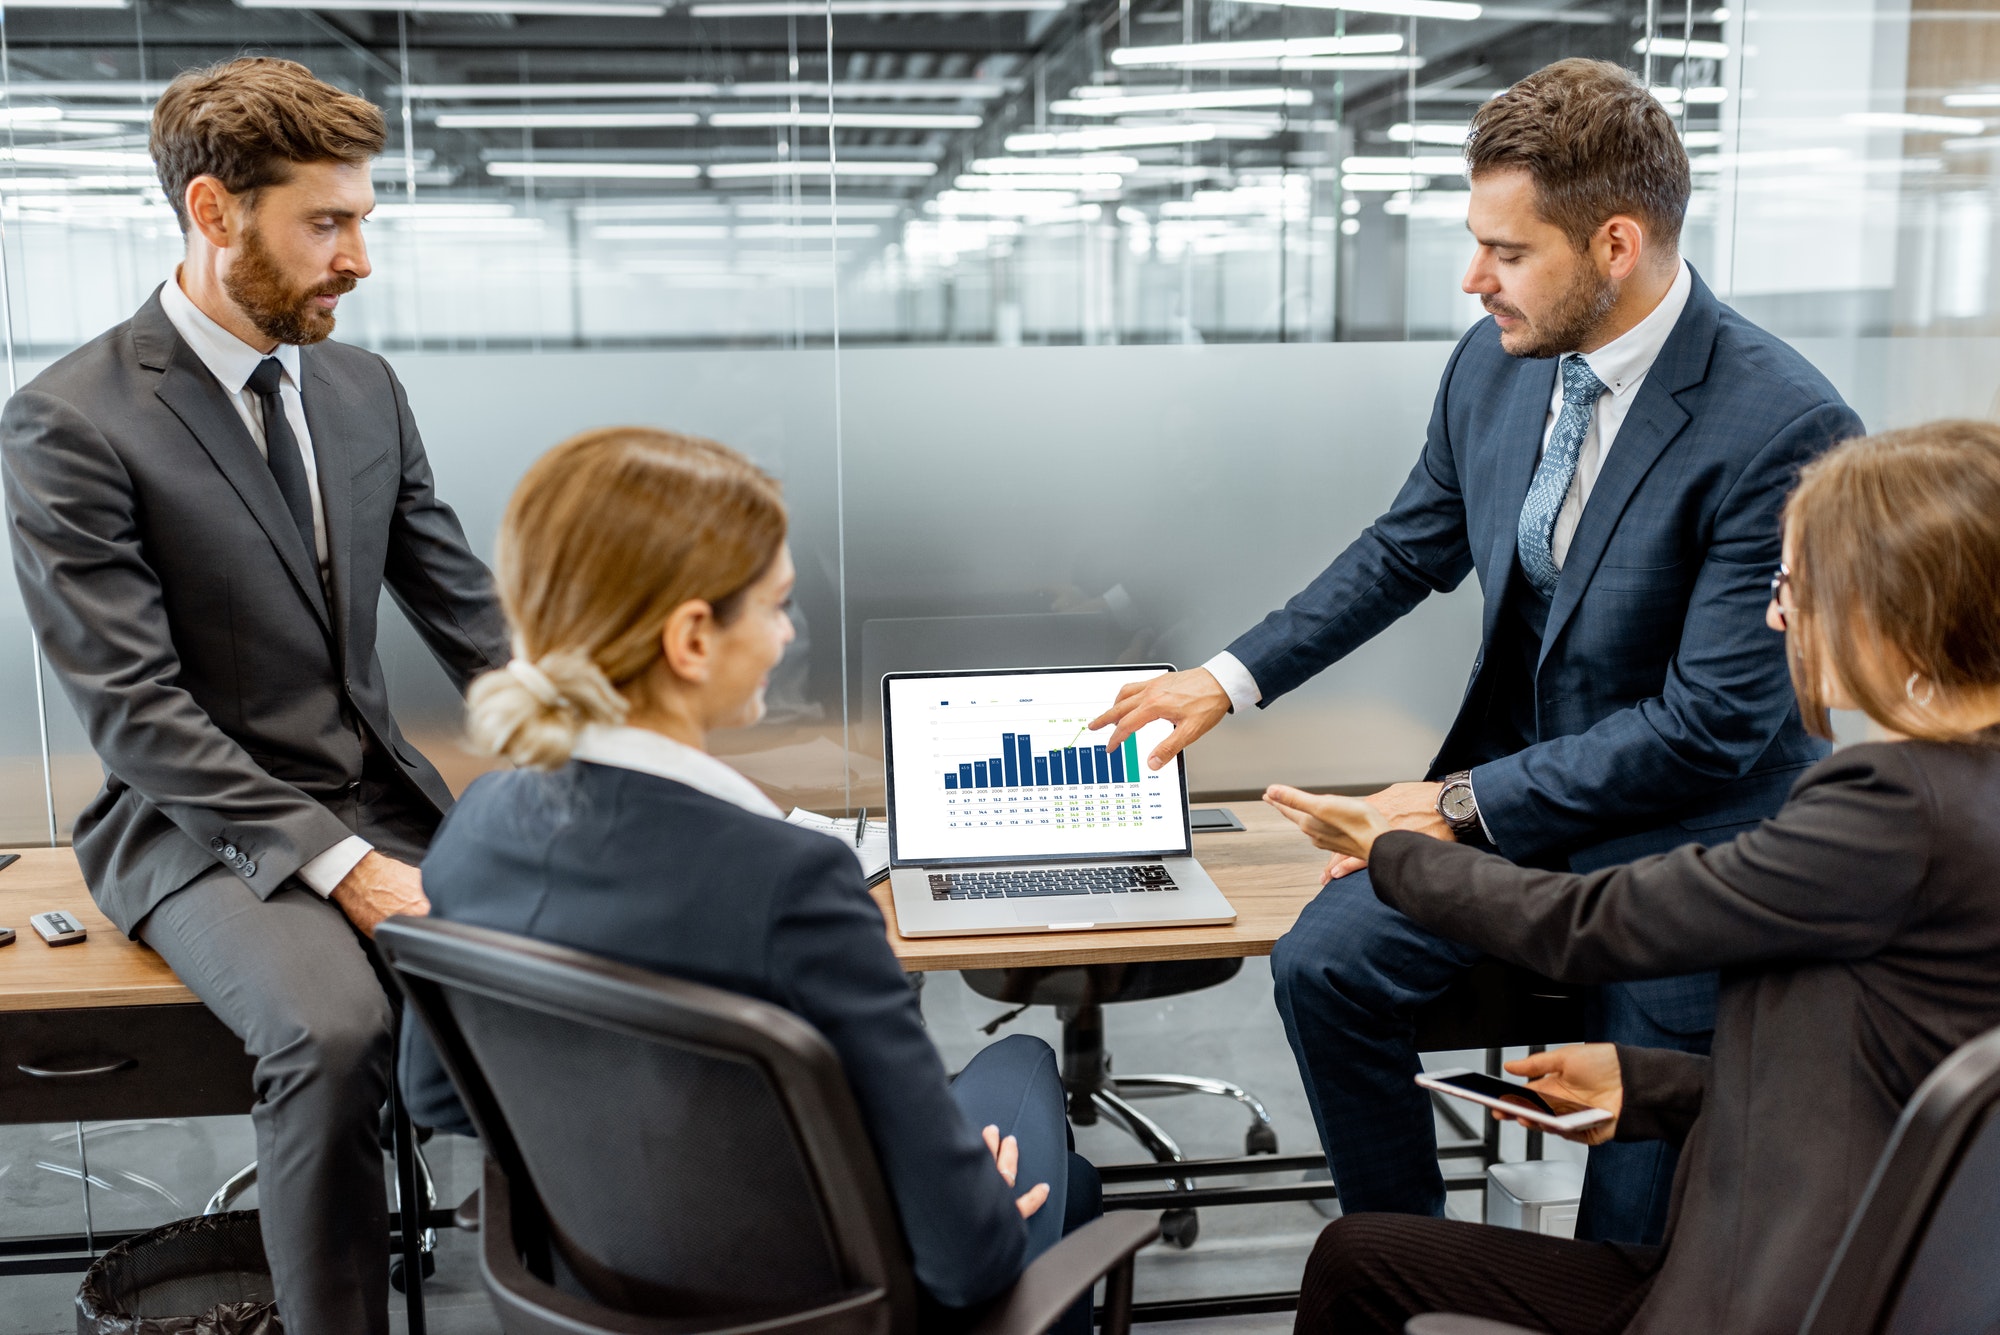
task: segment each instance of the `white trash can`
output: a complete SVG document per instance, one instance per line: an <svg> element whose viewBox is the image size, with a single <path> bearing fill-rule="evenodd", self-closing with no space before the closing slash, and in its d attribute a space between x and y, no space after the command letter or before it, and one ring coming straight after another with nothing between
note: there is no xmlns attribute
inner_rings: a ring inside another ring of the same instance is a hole
<svg viewBox="0 0 2000 1335"><path fill-rule="evenodd" d="M1540 1160L1492 1165L1487 1171L1486 1222L1552 1236L1574 1238L1584 1171L1582 1162Z"/></svg>

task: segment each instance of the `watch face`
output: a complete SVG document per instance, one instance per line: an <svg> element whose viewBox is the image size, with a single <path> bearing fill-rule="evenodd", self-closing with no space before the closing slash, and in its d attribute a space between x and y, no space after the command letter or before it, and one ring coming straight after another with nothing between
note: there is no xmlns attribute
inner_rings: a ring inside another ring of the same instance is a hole
<svg viewBox="0 0 2000 1335"><path fill-rule="evenodd" d="M1448 822L1463 822L1475 819L1477 812L1476 801L1469 785L1459 784L1446 789L1442 795L1441 813Z"/></svg>

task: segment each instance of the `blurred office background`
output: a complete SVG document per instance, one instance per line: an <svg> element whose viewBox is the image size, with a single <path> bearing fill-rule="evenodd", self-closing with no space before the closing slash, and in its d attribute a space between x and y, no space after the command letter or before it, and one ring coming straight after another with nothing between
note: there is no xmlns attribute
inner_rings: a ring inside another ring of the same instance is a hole
<svg viewBox="0 0 2000 1335"><path fill-rule="evenodd" d="M801 635L773 686L769 721L720 745L782 802L836 810L881 803L878 677L888 669L1095 661L1199 663L1309 579L1388 502L1413 460L1449 345L1481 312L1458 288L1469 253L1458 151L1472 109L1516 78L1565 55L1611 58L1642 74L1681 126L1696 174L1684 252L1723 299L1804 349L1875 427L1992 410L2000 377L2000 7L1989 0L1759 0L1753 9L1659 0L193 0L15 0L0 23L0 209L7 388L128 315L171 273L181 242L145 152L150 101L177 71L249 52L289 56L384 106L392 143L375 168L374 275L343 303L338 336L383 351L408 385L442 488L484 554L511 486L531 458L577 428L633 420L708 434L745 450L782 478L793 508ZM1362 786L1419 775L1457 704L1475 650L1477 591L1468 584L1267 712L1231 720L1189 757L1196 791L1238 794L1269 782ZM0 585L0 843L61 841L100 777L74 716L40 664L11 578ZM408 731L462 784L485 763L463 749L452 691L393 612L383 646ZM1251 969L1221 1007L1195 996L1161 1008L1128 1041L1144 1045L1204 1025L1216 1055L1271 1047L1268 975ZM56 1139L0 1162L0 1200L18 1205L61 1175ZM1290 1149L1311 1142L1295 1084L1272 1092ZM1266 1083L1291 1079L1281 1041L1256 1062ZM981 1004L956 991L926 1003L982 1021ZM175 1211L126 1181L140 1214Z"/></svg>

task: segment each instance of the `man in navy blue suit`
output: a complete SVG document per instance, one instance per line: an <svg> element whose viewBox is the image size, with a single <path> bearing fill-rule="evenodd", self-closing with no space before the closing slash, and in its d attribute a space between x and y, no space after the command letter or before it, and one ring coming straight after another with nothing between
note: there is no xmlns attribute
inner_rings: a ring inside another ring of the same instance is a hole
<svg viewBox="0 0 2000 1335"><path fill-rule="evenodd" d="M1368 799L1401 826L1488 844L1520 863L1584 871L1692 842L1720 842L1777 811L1795 777L1825 752L1801 727L1781 643L1762 623L1779 551L1779 509L1800 465L1863 427L1826 380L1791 349L1720 303L1677 253L1689 190L1689 162L1667 112L1630 73L1608 62L1565 60L1537 72L1479 109L1466 144L1474 257L1462 284L1490 313L1462 337L1445 370L1420 458L1391 507L1304 590L1202 667L1129 688L1096 724L1117 723L1111 742L1158 717L1178 725L1151 760L1156 767L1237 709L1267 706L1387 627L1433 591L1449 591L1476 570L1483 594L1482 642L1465 698L1424 783L1398 783ZM1412 1014L1474 963L1477 952L1425 931L1374 898L1365 866L1336 858L1327 886L1273 951L1276 996L1345 1210L1443 1214L1444 1192L1427 1095L1417 1086ZM1593 1149L1578 1236L1627 1242L1658 1241L1673 1170L1672 1151L1655 1142ZM1715 1010L1713 974L1602 987L1592 1005L1593 1038L1705 1052Z"/></svg>

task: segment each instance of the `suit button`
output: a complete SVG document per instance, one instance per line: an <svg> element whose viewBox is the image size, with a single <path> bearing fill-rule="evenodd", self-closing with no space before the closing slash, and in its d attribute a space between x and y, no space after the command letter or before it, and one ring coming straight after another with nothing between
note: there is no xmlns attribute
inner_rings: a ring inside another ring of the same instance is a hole
<svg viewBox="0 0 2000 1335"><path fill-rule="evenodd" d="M246 860L242 865L242 873L247 878L254 877L257 871L257 863L253 860Z"/></svg>
<svg viewBox="0 0 2000 1335"><path fill-rule="evenodd" d="M209 840L209 846L212 851L220 852L224 847L224 841L219 837Z"/></svg>
<svg viewBox="0 0 2000 1335"><path fill-rule="evenodd" d="M232 844L225 844L221 850L224 857L229 860L234 861L238 859L239 855L238 849Z"/></svg>

